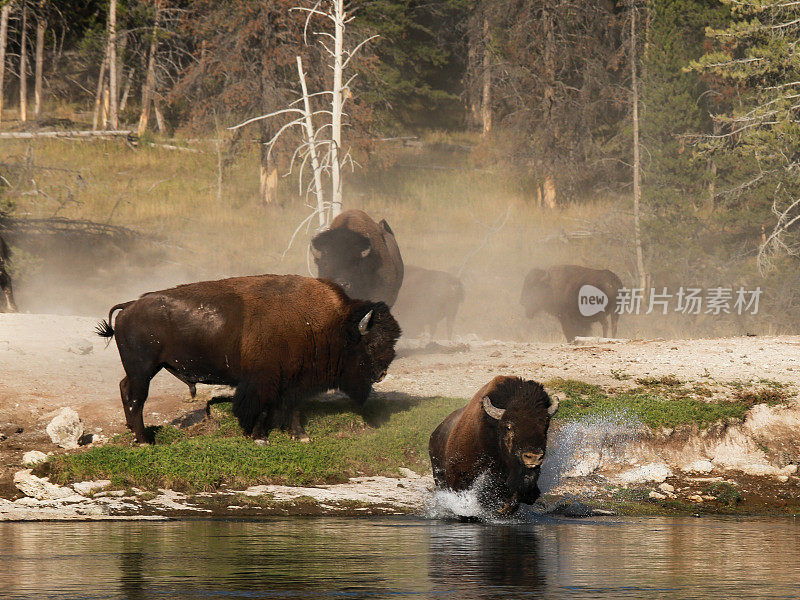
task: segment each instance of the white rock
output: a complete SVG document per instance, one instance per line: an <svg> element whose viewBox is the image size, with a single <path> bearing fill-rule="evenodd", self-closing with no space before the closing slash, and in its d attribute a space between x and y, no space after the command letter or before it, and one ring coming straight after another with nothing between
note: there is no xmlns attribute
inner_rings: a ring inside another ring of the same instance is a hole
<svg viewBox="0 0 800 600"><path fill-rule="evenodd" d="M750 463L748 464L740 465L739 468L744 474L757 477L770 476L778 476L782 474L782 470L766 463Z"/></svg>
<svg viewBox="0 0 800 600"><path fill-rule="evenodd" d="M48 455L40 451L32 450L24 454L22 458L22 464L26 466L34 466L38 464L47 460Z"/></svg>
<svg viewBox="0 0 800 600"><path fill-rule="evenodd" d="M91 494L104 488L111 484L111 480L97 480L95 481L86 481L73 484L73 489L79 494L83 495L83 496Z"/></svg>
<svg viewBox="0 0 800 600"><path fill-rule="evenodd" d="M41 500L50 500L72 496L74 492L71 488L63 487L51 483L46 479L37 477L32 474L32 469L28 469L15 473L13 480L15 486L23 493L27 496Z"/></svg>
<svg viewBox="0 0 800 600"><path fill-rule="evenodd" d="M777 477L778 481L782 482L784 483L788 481L789 477L790 476L784 475L780 475L778 476Z"/></svg>
<svg viewBox="0 0 800 600"><path fill-rule="evenodd" d="M653 499L662 500L667 498L667 496L666 495L655 491L651 491L649 494L649 498Z"/></svg>
<svg viewBox="0 0 800 600"><path fill-rule="evenodd" d="M787 475L791 475L795 474L798 470L798 466L794 464L791 464L786 466L782 469L783 473Z"/></svg>
<svg viewBox="0 0 800 600"><path fill-rule="evenodd" d="M81 421L77 412L70 408L62 408L56 417L47 425L46 430L51 440L57 445L63 448L73 449L78 447L78 441L84 433L83 423Z"/></svg>
<svg viewBox="0 0 800 600"><path fill-rule="evenodd" d="M714 469L714 465L711 461L705 460L697 460L682 466L681 470L688 473L711 473Z"/></svg>
<svg viewBox="0 0 800 600"><path fill-rule="evenodd" d="M668 477L672 476L672 472L666 464L660 463L651 463L624 472L617 476L620 481L631 484L636 483L654 482L658 483L662 482Z"/></svg>
<svg viewBox="0 0 800 600"><path fill-rule="evenodd" d="M674 486L671 485L665 482L659 485L659 489L663 492L668 493L673 493L675 490Z"/></svg>

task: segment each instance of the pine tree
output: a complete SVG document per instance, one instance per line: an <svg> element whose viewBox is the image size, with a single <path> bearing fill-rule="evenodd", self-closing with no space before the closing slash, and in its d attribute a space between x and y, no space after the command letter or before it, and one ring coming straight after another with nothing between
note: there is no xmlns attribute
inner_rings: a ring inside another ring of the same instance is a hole
<svg viewBox="0 0 800 600"><path fill-rule="evenodd" d="M771 267L775 256L800 254L800 234L797 229L800 218L800 50L796 43L800 33L800 4L783 0L722 0L731 10L733 20L727 28L708 28L707 34L715 47L693 63L693 68L726 89L731 100L715 117L716 132L700 138L699 149L717 162L718 182L717 202L726 208L727 227L736 233L741 243L750 248L759 247L759 265L763 271Z"/></svg>

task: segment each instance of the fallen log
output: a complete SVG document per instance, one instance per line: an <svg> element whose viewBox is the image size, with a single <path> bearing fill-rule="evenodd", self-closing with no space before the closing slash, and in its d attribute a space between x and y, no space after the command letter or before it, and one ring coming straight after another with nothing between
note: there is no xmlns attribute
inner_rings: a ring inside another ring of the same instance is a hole
<svg viewBox="0 0 800 600"><path fill-rule="evenodd" d="M134 131L130 130L87 130L83 131L48 131L26 132L0 132L0 139L25 139L48 138L82 138L105 137L135 137Z"/></svg>

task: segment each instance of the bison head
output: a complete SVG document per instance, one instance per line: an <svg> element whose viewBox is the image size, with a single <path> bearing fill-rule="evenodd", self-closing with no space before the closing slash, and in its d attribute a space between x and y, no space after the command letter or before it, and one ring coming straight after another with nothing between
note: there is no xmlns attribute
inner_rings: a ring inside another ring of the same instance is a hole
<svg viewBox="0 0 800 600"><path fill-rule="evenodd" d="M505 504L500 512L510 514L516 510L520 502L532 504L539 496L538 480L546 449L549 424L558 407L558 398L552 400L540 383L507 376L482 399L485 420L489 426L489 430L495 433L502 469Z"/></svg>
<svg viewBox="0 0 800 600"><path fill-rule="evenodd" d="M384 302L359 301L354 304L345 326L346 332L346 341L342 377L339 388L359 404L366 402L373 384L382 380L395 356L394 346L401 334L401 329Z"/></svg>
<svg viewBox="0 0 800 600"><path fill-rule="evenodd" d="M370 299L375 287L380 260L368 237L345 227L340 227L322 232L312 239L311 246L313 257L318 269L318 277L329 279L340 285L351 298Z"/></svg>
<svg viewBox="0 0 800 600"><path fill-rule="evenodd" d="M545 309L553 294L549 273L541 269L532 269L526 277L523 286L520 300L520 304L524 307L526 316L531 319L540 311Z"/></svg>

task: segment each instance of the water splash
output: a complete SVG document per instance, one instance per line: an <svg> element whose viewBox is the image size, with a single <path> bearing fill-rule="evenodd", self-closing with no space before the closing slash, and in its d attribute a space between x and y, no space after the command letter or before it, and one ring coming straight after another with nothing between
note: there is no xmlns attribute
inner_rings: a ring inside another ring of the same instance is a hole
<svg viewBox="0 0 800 600"><path fill-rule="evenodd" d="M474 519L489 523L504 523L517 522L516 518L498 516L496 512L485 508L481 505L479 498L486 495L486 487L491 485L488 473L483 473L475 481L471 487L466 490L458 491L439 489L434 490L426 499L422 514L426 519L442 520L461 519Z"/></svg>
<svg viewBox="0 0 800 600"><path fill-rule="evenodd" d="M539 480L540 490L545 493L555 487L566 476L585 476L590 474L604 463L614 461L623 457L626 445L640 437L645 429L642 422L637 416L625 411L617 411L586 417L563 424L556 430L551 430L551 437Z"/></svg>

